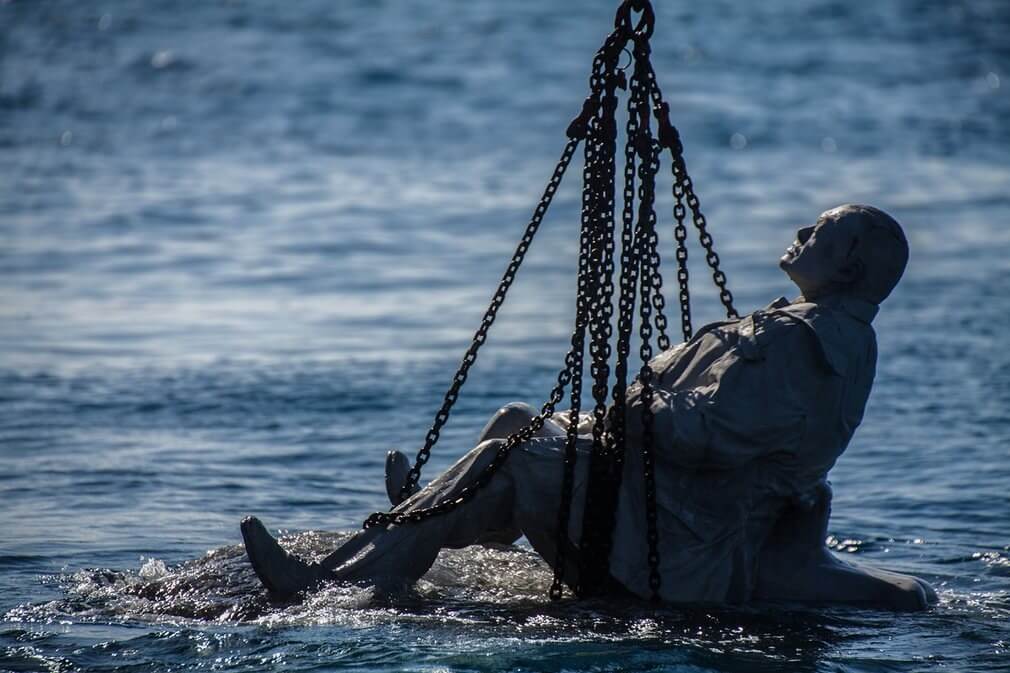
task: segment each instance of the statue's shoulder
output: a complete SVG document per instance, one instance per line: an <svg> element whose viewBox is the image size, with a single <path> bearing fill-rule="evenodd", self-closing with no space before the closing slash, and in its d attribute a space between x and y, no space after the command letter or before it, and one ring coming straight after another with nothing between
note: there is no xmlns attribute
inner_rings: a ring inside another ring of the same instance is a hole
<svg viewBox="0 0 1010 673"><path fill-rule="evenodd" d="M807 349L816 350L816 345L809 329L804 322L791 314L780 310L782 306L774 303L767 307L742 317L735 326L737 353L746 360L759 361L767 359L771 353L786 352L794 353L798 350Z"/></svg>
<svg viewBox="0 0 1010 673"><path fill-rule="evenodd" d="M795 315L781 310L790 306L789 302L783 298L773 302L763 309L738 318L714 322L700 328L690 342L684 345L704 348L706 344L733 350L736 354L746 360L759 361L766 359L769 349L780 350L789 350L804 347L810 339L808 335L809 330L805 322ZM811 340L809 347L815 347Z"/></svg>
<svg viewBox="0 0 1010 673"><path fill-rule="evenodd" d="M824 365L834 374L843 375L869 351L875 356L876 348L875 334L869 322L874 316L862 307L850 307L843 300L826 302L797 302L773 307L757 313L764 313L766 323L777 326L779 330L802 327L813 337Z"/></svg>

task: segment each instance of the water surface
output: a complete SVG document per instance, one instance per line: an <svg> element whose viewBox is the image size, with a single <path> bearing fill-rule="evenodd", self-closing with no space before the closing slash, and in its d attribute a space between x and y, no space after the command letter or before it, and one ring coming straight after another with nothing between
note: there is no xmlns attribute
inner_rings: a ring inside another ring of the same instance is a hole
<svg viewBox="0 0 1010 673"><path fill-rule="evenodd" d="M557 670L851 671L1004 670L1010 663L1010 359L1005 342L1010 312L1010 12L1004 2L891 2L659 3L653 59L687 148L685 154L739 308L750 311L791 290L774 263L797 227L842 202L869 202L892 212L908 231L913 255L905 279L876 319L881 361L865 421L833 473L835 500L829 543L839 554L925 578L940 590L940 605L923 614L762 606L720 611L652 610L644 606L547 601L545 567L526 547L447 551L412 594L391 598L337 586L294 606L268 603L242 557L237 520L255 512L305 554L320 554L383 502L382 461L388 447L415 451L564 143L563 131L586 95L589 61L610 26L615 2L332 3L0 2L0 670ZM469 448L487 416L508 400L543 401L561 363L572 321L580 169L574 165L425 474L433 475ZM693 267L695 324L719 318L721 308L701 266ZM669 186L660 189L661 246L672 261Z"/></svg>

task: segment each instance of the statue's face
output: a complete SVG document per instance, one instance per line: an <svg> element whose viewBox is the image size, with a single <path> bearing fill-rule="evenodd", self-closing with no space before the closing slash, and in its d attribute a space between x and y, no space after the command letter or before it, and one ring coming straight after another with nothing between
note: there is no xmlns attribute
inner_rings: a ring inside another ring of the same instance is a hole
<svg viewBox="0 0 1010 673"><path fill-rule="evenodd" d="M825 294L849 279L848 270L856 241L856 234L852 217L846 217L844 207L823 212L814 225L799 229L794 243L790 245L780 259L779 266L799 288L805 298L812 299Z"/></svg>

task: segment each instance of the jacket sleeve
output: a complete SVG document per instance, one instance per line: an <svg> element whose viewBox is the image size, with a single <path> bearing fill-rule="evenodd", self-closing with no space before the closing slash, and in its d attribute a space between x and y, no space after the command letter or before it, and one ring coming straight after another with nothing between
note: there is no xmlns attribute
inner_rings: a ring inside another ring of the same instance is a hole
<svg viewBox="0 0 1010 673"><path fill-rule="evenodd" d="M732 469L775 453L796 454L812 422L817 423L822 415L817 401L833 399L833 395L823 395L825 386L837 385L819 357L814 334L804 325L787 317L763 314L755 327L753 316L743 320L737 333L737 341L709 366L701 384L689 389L654 388L651 408L654 415L653 438L657 459L690 469ZM628 414L629 436L641 431L640 404Z"/></svg>

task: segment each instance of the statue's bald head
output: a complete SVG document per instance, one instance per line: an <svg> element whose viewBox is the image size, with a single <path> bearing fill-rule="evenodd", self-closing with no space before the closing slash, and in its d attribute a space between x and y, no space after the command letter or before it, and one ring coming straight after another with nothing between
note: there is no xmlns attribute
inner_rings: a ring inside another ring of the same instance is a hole
<svg viewBox="0 0 1010 673"><path fill-rule="evenodd" d="M780 266L800 288L805 298L812 299L826 295L843 293L878 304L888 296L901 278L908 260L908 244L901 227L891 216L872 206L848 204L823 212L814 225L802 228L797 233L797 238L780 261Z"/></svg>
<svg viewBox="0 0 1010 673"><path fill-rule="evenodd" d="M854 238L851 255L864 265L863 271L854 281L848 292L879 305L890 294L904 273L909 255L908 243L903 230L896 220L883 211L873 206L847 204L832 210L841 225L850 230Z"/></svg>

